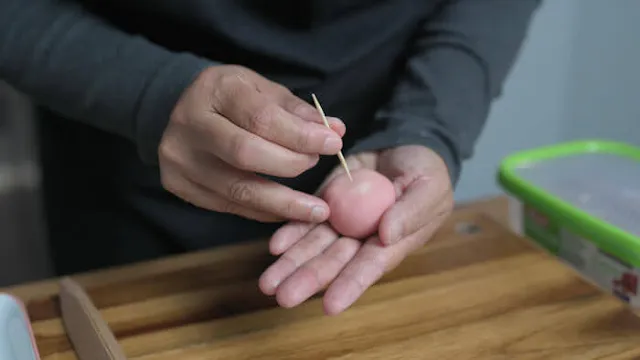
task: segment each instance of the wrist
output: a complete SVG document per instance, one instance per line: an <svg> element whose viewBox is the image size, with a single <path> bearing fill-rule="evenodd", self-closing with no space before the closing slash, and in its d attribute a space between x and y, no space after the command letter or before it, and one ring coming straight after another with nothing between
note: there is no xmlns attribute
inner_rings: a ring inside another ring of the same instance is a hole
<svg viewBox="0 0 640 360"><path fill-rule="evenodd" d="M370 151L376 151L381 155L386 152L400 147L411 146L418 146L428 149L429 153L433 155L434 164L442 165L447 171L453 188L457 184L461 170L461 162L458 150L451 141L444 137L434 133L416 132L406 132L395 129L391 129L374 133L357 141L354 145L345 152L345 156L349 156L360 153Z"/></svg>

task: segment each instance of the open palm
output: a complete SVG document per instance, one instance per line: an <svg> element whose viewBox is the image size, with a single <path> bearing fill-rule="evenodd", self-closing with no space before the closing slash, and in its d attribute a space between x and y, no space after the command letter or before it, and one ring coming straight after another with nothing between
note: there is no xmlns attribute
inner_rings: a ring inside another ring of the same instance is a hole
<svg viewBox="0 0 640 360"><path fill-rule="evenodd" d="M279 259L262 274L259 284L262 291L268 295L275 295L279 304L284 307L294 307L326 288L323 301L325 312L330 315L338 314L353 304L364 292L387 272L395 267L410 253L425 244L450 213L453 206L451 183L446 166L438 155L426 147L415 145L394 148L378 153L363 153L349 157L347 161L351 170L365 167L375 170L388 177L394 184L397 194L396 203L386 211L381 220L378 233L367 239L355 239L341 236L326 223L314 224L294 222L286 224L273 235L270 241L270 251L275 255L280 255ZM320 188L343 170L337 168L328 177Z"/></svg>

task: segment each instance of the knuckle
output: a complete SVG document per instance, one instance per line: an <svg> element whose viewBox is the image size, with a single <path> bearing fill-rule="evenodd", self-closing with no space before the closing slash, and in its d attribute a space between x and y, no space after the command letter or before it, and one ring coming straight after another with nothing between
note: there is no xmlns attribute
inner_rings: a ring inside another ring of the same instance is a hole
<svg viewBox="0 0 640 360"><path fill-rule="evenodd" d="M280 260L283 262L289 263L294 268L298 268L304 263L300 259L299 255L292 252L291 250L295 249L295 247L288 251L287 251L281 255Z"/></svg>
<svg viewBox="0 0 640 360"><path fill-rule="evenodd" d="M299 205L294 201L288 201L284 206L283 212L286 216L287 217L292 217L297 216L300 211L301 210Z"/></svg>
<svg viewBox="0 0 640 360"><path fill-rule="evenodd" d="M214 109L225 111L223 110L228 107L230 102L237 98L242 84L240 82L238 76L233 73L225 72L218 77L216 86L213 87L210 96Z"/></svg>
<svg viewBox="0 0 640 360"><path fill-rule="evenodd" d="M178 109L180 110L175 112L171 115L170 119L170 123L177 125L179 127L188 127L192 125L193 121L193 117L189 112L189 110L182 109Z"/></svg>
<svg viewBox="0 0 640 360"><path fill-rule="evenodd" d="M250 131L257 134L264 134L268 131L271 126L273 120L277 114L277 109L275 105L268 105L260 107L252 112L248 121L248 126Z"/></svg>
<svg viewBox="0 0 640 360"><path fill-rule="evenodd" d="M226 65L225 67L228 73L234 74L238 74L241 76L245 76L249 75L252 71L248 68L244 66L235 64L229 64L231 65Z"/></svg>
<svg viewBox="0 0 640 360"><path fill-rule="evenodd" d="M250 141L247 137L241 136L236 136L234 140L232 140L231 150L232 152L231 157L233 165L242 170L249 170L251 165L251 160L252 154Z"/></svg>
<svg viewBox="0 0 640 360"><path fill-rule="evenodd" d="M323 287L329 283L331 279L330 277L325 275L323 277L323 272L321 268L318 267L322 264L319 262L310 261L303 264L300 268L302 271L306 271L309 275L310 278L314 279L316 285ZM325 262L331 262L329 257Z"/></svg>
<svg viewBox="0 0 640 360"><path fill-rule="evenodd" d="M234 69L230 69L230 71L226 71L220 74L218 78L218 85L221 87L233 87L237 85L241 81L242 77L242 73L238 70Z"/></svg>
<svg viewBox="0 0 640 360"><path fill-rule="evenodd" d="M159 146L158 151L159 158L164 162L170 164L180 164L182 157L178 148L173 142L169 141L162 141Z"/></svg>
<svg viewBox="0 0 640 360"><path fill-rule="evenodd" d="M223 213L235 214L239 214L238 211L238 207L233 202L229 201L223 201L219 203L218 203L215 210Z"/></svg>
<svg viewBox="0 0 640 360"><path fill-rule="evenodd" d="M295 142L296 140L296 146L300 149L306 149L312 143L311 138L312 140L312 135L310 129L307 128L309 127L304 126L299 129Z"/></svg>
<svg viewBox="0 0 640 360"><path fill-rule="evenodd" d="M253 186L244 181L239 180L232 183L229 187L228 191L228 195L231 200L236 203L247 203L252 201L255 197L255 192Z"/></svg>
<svg viewBox="0 0 640 360"><path fill-rule="evenodd" d="M299 113L305 114L309 113L308 109L313 109L315 112L315 108L306 102L292 94L288 89L286 89L287 93L285 94L286 96L285 107L290 111L295 114L301 114Z"/></svg>
<svg viewBox="0 0 640 360"><path fill-rule="evenodd" d="M253 82L250 75L245 68L239 67L233 67L221 74L219 81L219 85L223 88L236 89L236 91L244 87L254 87Z"/></svg>
<svg viewBox="0 0 640 360"><path fill-rule="evenodd" d="M225 107L225 104L227 96L228 90L221 87L215 87L210 93L210 99L211 107L214 112L222 112Z"/></svg>
<svg viewBox="0 0 640 360"><path fill-rule="evenodd" d="M288 201L286 200L281 203L277 204L272 204L274 207L274 212L283 217L288 218L296 217L300 216L303 212L301 212L301 207L294 201Z"/></svg>
<svg viewBox="0 0 640 360"><path fill-rule="evenodd" d="M175 125L182 126L189 125L192 119L192 115L194 106L192 106L193 100L193 92L189 91L188 93L179 100L174 108L170 113L169 122L168 126ZM171 129L169 126L167 130Z"/></svg>
<svg viewBox="0 0 640 360"><path fill-rule="evenodd" d="M226 73L221 75L220 74L220 78L218 78L218 90L223 91L227 92L238 87L238 77L234 74Z"/></svg>
<svg viewBox="0 0 640 360"><path fill-rule="evenodd" d="M311 107L306 103L296 101L294 105L289 108L291 112L299 116L306 121L317 122L321 121L320 115L315 112L315 108Z"/></svg>

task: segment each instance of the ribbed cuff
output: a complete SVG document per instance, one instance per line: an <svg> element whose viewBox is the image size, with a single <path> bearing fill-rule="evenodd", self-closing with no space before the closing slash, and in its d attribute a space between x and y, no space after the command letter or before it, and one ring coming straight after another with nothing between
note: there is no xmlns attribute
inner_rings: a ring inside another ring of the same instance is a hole
<svg viewBox="0 0 640 360"><path fill-rule="evenodd" d="M161 67L147 87L140 103L136 119L136 133L135 138L139 155L143 162L155 166L158 162L158 147L165 129L169 121L170 116L176 104L184 91L206 67L218 64L187 53L182 53L171 57L165 65Z"/></svg>

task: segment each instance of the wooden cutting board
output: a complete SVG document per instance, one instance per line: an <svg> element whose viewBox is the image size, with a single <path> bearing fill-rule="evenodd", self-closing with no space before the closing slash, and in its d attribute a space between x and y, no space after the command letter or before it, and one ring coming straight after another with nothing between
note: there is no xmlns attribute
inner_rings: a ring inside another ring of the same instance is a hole
<svg viewBox="0 0 640 360"><path fill-rule="evenodd" d="M266 242L261 241L76 276L75 280L84 286L115 334L130 359L158 360L233 359L345 359L629 359L640 358L640 320L619 301L582 280L564 265L510 232L496 220L496 206L502 206L504 200L500 199L458 209L436 237L373 287L349 310L336 317L324 317L320 300L314 299L292 310L278 308L274 300L261 294L257 286L257 277L275 259L268 254ZM41 355L48 360L70 360L76 358L61 323L57 294L58 284L54 280L7 289L26 301Z"/></svg>

